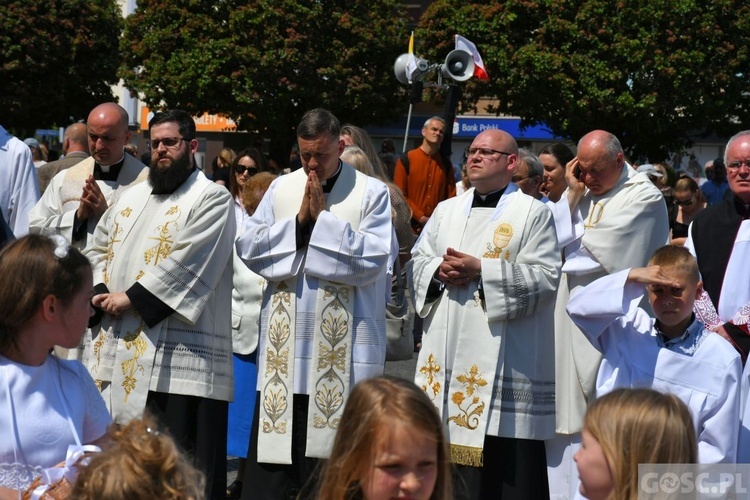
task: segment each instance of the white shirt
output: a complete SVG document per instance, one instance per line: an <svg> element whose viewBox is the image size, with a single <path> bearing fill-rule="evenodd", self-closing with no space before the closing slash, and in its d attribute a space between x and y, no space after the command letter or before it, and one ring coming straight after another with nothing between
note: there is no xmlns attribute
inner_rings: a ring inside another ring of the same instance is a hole
<svg viewBox="0 0 750 500"><path fill-rule="evenodd" d="M89 374L80 362L60 360L50 355L41 366L29 366L16 363L0 355L0 486L16 489L27 487L43 468L51 467L65 460L69 444L77 444L73 429L82 444L91 443L104 435L111 419L104 402ZM68 423L68 416L73 427Z"/></svg>

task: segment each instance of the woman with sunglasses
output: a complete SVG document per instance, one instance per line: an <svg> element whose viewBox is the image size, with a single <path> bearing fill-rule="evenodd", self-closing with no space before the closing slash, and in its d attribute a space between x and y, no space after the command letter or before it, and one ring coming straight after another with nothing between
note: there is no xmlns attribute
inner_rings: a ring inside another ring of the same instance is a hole
<svg viewBox="0 0 750 500"><path fill-rule="evenodd" d="M262 153L255 148L250 147L239 151L232 164L229 186L230 191L235 202L235 214L237 218L237 226L238 230L244 223L244 218L248 216L242 202L242 191L247 181L254 175L259 172L269 170L266 159Z"/></svg>
<svg viewBox="0 0 750 500"><path fill-rule="evenodd" d="M672 212L673 216L670 221L670 230L671 244L681 246L683 246L687 238L689 225L698 213L706 207L706 202L702 195L698 185L693 179L685 174L681 174L674 187L674 203L677 209Z"/></svg>

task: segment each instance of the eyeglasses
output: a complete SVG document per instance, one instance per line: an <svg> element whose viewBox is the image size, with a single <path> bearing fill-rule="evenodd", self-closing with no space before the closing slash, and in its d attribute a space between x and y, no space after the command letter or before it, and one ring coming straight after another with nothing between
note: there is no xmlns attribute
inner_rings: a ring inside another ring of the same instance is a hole
<svg viewBox="0 0 750 500"><path fill-rule="evenodd" d="M727 166L728 169L736 170L740 169L743 165L748 167L749 169L750 167L750 160L746 160L742 161L738 160L730 163Z"/></svg>
<svg viewBox="0 0 750 500"><path fill-rule="evenodd" d="M147 142L148 147L152 150L157 150L161 144L168 148L173 148L177 146L181 141L188 141L184 138L171 137L167 137L162 139L157 139Z"/></svg>
<svg viewBox="0 0 750 500"><path fill-rule="evenodd" d="M488 148L471 148L469 147L464 150L464 156L467 160L471 156L477 154L483 159L489 157L494 154L506 155L510 156L512 153L505 152Z"/></svg>
<svg viewBox="0 0 750 500"><path fill-rule="evenodd" d="M695 193L690 199L682 201L680 200L675 200L675 204L681 206L688 206L692 204L694 202L695 198Z"/></svg>
<svg viewBox="0 0 750 500"><path fill-rule="evenodd" d="M512 175L511 180L513 183L517 183L523 180L530 178L532 176L513 176Z"/></svg>
<svg viewBox="0 0 750 500"><path fill-rule="evenodd" d="M241 175L247 171L249 176L252 176L258 173L258 171L257 167L253 166L249 167L242 165L237 164L234 168L234 170L236 174Z"/></svg>

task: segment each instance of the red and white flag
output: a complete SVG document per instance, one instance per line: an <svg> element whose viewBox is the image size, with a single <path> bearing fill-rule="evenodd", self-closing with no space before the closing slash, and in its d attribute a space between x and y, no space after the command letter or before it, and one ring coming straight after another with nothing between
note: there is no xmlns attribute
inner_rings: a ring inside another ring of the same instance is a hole
<svg viewBox="0 0 750 500"><path fill-rule="evenodd" d="M475 64L474 75L477 78L481 80L488 80L489 77L486 71L480 54L475 44L469 40L459 35L455 35L455 48L470 53Z"/></svg>

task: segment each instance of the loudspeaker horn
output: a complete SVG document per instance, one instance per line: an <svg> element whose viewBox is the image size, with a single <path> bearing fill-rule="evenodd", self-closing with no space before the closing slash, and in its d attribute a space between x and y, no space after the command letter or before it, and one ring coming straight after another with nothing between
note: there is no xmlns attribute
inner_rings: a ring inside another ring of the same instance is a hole
<svg viewBox="0 0 750 500"><path fill-rule="evenodd" d="M473 75L475 67L475 64L470 53L459 49L451 51L447 56L444 63L441 67L442 74L447 77L459 82L469 80Z"/></svg>
<svg viewBox="0 0 750 500"><path fill-rule="evenodd" d="M397 58L394 64L394 73L399 82L407 86L412 81L418 80L429 68L429 62L423 59L417 58L415 56L416 64L416 68L413 73L411 79L407 76L407 65L410 57L408 53L404 53Z"/></svg>

